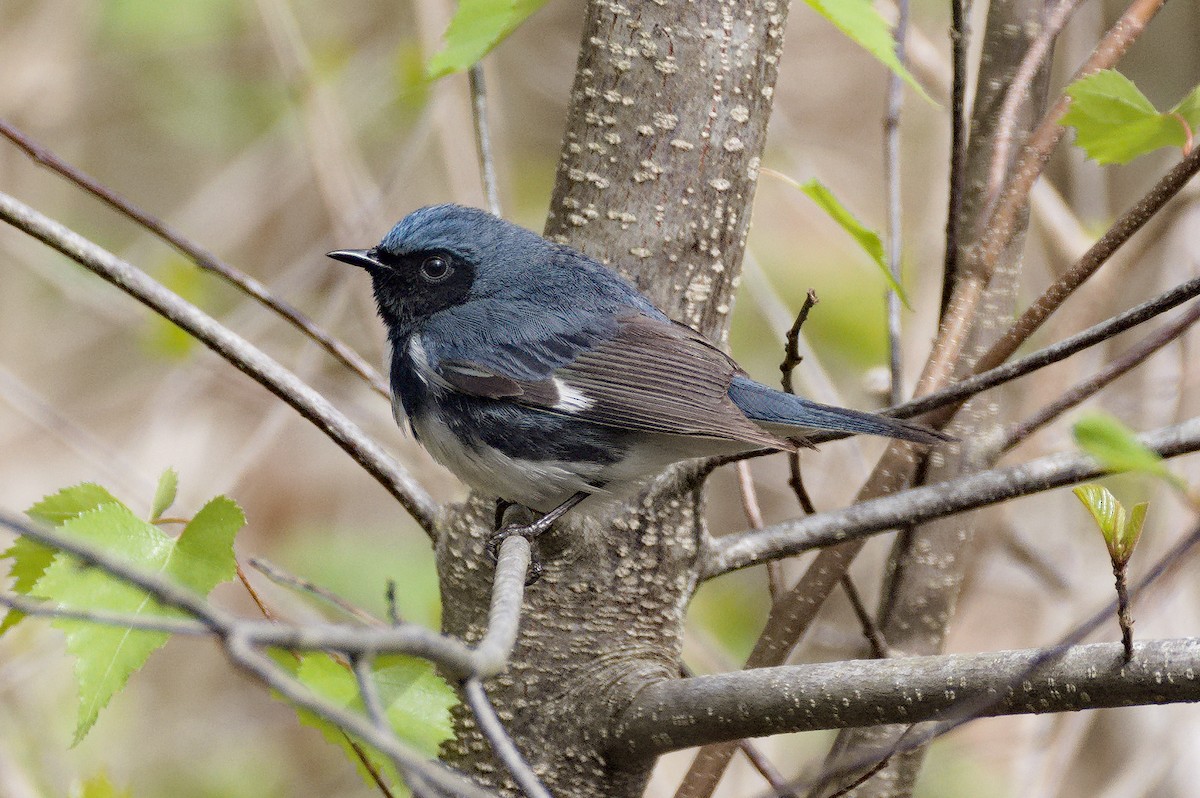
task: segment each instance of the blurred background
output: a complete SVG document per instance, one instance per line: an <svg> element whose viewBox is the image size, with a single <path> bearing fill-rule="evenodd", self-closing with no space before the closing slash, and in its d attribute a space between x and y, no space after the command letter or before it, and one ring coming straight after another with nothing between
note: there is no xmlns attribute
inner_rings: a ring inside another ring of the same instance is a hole
<svg viewBox="0 0 1200 798"><path fill-rule="evenodd" d="M482 205L464 77L426 83L421 72L452 12L450 0L327 4L308 0L0 0L0 117L267 285L380 365L383 339L365 278L322 256L332 247L367 247L410 209L444 200ZM382 489L326 438L250 380L118 291L18 231L0 228L0 506L16 512L68 484L99 481L139 512L147 511L159 472L174 466L182 482L177 512L189 515L219 492L237 499L250 518L237 543L240 557L261 556L381 614L387 579L400 583L399 608L406 617L437 626L439 603L429 542ZM70 748L77 699L61 634L34 620L0 638L0 798L67 795L77 782L104 771L135 796L371 796L352 765L283 705L233 671L211 643L182 639L169 643L107 708L87 740ZM784 333L810 287L821 297L805 328L807 358L797 371L798 385L814 399L868 409L882 406L886 389L883 280L855 244L794 188L767 173L760 181L730 350L758 380L776 382ZM1200 779L1200 708L1178 706L978 722L936 744L921 785L922 796L1184 796ZM948 648L965 652L1049 644L1111 597L1108 557L1082 508L1065 489L980 514L976 557ZM440 501L460 498L464 489L394 426L387 403L295 331L4 142L0 146L0 187L147 271L297 372L406 463ZM871 228L885 227L881 140L885 73L803 4L794 4L764 165L801 181L817 176ZM551 189L581 25L581 4L553 0L485 60L502 202L507 217L540 230ZM904 280L915 310L903 313L906 390L910 390L934 332L941 280L948 133L945 110L909 94L902 117ZM1064 147L1037 197L1019 299L1031 300L1178 157L1165 150L1125 167L1099 168ZM1054 341L1196 274L1200 256L1200 205L1195 184L1052 320L1036 343ZM738 668L761 627L769 596L758 570L725 577L703 588L692 608L686 659L698 672ZM1142 430L1194 416L1200 407L1200 340L1193 331L1093 401ZM1120 67L1160 107L1170 107L1200 80L1200 5L1169 3ZM882 446L866 440L833 443L804 456L806 481L819 509L850 502ZM1021 419L1140 337L1137 332L994 394L1002 420ZM1200 583L1190 562L1184 573L1134 606L1139 637L1197 635ZM916 75L944 107L949 75L945 4L918 0L910 49ZM1153 500L1134 577L1190 523L1179 503L1142 479L1105 480L1124 503ZM863 656L862 639L839 593L796 656L807 661ZM1123 6L1112 1L1083 4L1057 50L1058 88ZM797 515L781 457L751 467L768 523ZM765 740L764 749L789 776L822 753L832 735L815 733ZM713 479L710 518L715 533L747 527L732 472ZM1014 463L1071 447L1068 415L1009 454ZM890 543L871 542L854 573L871 607ZM314 605L252 576L272 605L293 618L317 617ZM691 754L665 757L648 794L668 796ZM727 775L720 795L754 795L764 783L740 762ZM214 594L222 605L253 613L240 585L224 585ZM1200 460L1185 457L1174 467L1200 485ZM1098 637L1117 639L1115 622Z"/></svg>

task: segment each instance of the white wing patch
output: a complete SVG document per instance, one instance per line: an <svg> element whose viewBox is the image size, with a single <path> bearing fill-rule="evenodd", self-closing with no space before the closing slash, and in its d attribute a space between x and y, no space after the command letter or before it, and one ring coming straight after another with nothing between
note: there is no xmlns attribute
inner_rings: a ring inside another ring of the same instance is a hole
<svg viewBox="0 0 1200 798"><path fill-rule="evenodd" d="M589 409L594 405L594 401L577 389L570 386L558 378L554 378L553 382L559 396L558 401L553 405L554 409L572 412L579 412Z"/></svg>

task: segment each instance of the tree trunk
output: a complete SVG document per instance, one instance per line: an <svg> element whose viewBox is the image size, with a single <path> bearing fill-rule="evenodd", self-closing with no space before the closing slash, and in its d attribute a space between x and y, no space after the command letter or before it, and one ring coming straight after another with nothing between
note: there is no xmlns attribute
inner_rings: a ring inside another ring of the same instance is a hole
<svg viewBox="0 0 1200 798"><path fill-rule="evenodd" d="M546 236L574 245L624 272L667 313L718 339L724 335L740 266L782 45L787 4L768 2L620 3L593 0L589 7ZM639 796L653 761L609 758L606 743L613 722L637 691L653 681L678 677L683 616L697 581L697 564L706 541L702 492L687 467L680 467L655 482L638 500L602 513L574 513L536 544L546 572L527 592L520 637L508 671L485 686L520 749L555 796ZM491 497L476 497L463 506L450 508L441 520L437 553L446 633L477 640L486 620L491 566L484 549L494 522ZM513 792L515 788L463 710L456 715L458 739L447 746L447 758L485 783Z"/></svg>

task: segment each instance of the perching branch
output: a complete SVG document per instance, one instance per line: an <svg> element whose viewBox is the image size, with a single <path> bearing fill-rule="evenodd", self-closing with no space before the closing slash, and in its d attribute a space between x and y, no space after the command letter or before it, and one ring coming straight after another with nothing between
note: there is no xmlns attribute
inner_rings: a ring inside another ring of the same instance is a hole
<svg viewBox="0 0 1200 798"><path fill-rule="evenodd" d="M137 268L6 194L0 193L0 218L53 248L107 280L183 329L291 406L333 440L392 494L427 533L433 535L436 508L432 499L407 471L322 396L280 364L205 313L167 289Z"/></svg>
<svg viewBox="0 0 1200 798"><path fill-rule="evenodd" d="M842 509L809 516L775 525L760 531L741 533L717 539L702 580L783 556L857 539L890 529L946 516L1098 477L1106 472L1093 460L1084 454L1064 452L1017 465L994 469L861 502ZM1195 418L1138 436L1140 441L1166 458L1200 450L1200 418Z"/></svg>

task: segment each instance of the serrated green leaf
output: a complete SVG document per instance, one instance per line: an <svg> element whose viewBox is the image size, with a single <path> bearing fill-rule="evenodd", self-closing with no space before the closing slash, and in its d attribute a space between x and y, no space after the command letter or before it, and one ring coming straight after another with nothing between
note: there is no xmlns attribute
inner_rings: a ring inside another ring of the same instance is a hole
<svg viewBox="0 0 1200 798"><path fill-rule="evenodd" d="M456 11L444 35L444 46L429 62L425 72L431 80L451 73L464 71L477 62L544 4L547 0L460 0Z"/></svg>
<svg viewBox="0 0 1200 798"><path fill-rule="evenodd" d="M416 658L390 654L377 660L373 673L386 714L397 735L404 741L431 758L436 757L440 744L453 735L449 709L458 703L457 695L435 671L430 662ZM336 705L362 713L364 709L356 678L349 669L328 655L317 652L302 654L298 661L277 660L295 674L298 679L316 694ZM351 760L359 764L364 778L370 780L368 773L362 769L356 752L340 729L307 711L297 710L302 722L319 730L328 741L343 748ZM358 749L366 752L374 769L392 783L397 782L397 775L391 761L361 743Z"/></svg>
<svg viewBox="0 0 1200 798"><path fill-rule="evenodd" d="M454 736L450 710L459 703L457 694L436 672L432 664L426 660L398 655L379 657L376 664L375 678L388 719L399 736L430 757L436 757L441 744Z"/></svg>
<svg viewBox="0 0 1200 798"><path fill-rule="evenodd" d="M153 501L150 516L151 521L157 520L175 501L178 485L178 473L172 468L167 468L162 474L159 479Z"/></svg>
<svg viewBox="0 0 1200 798"><path fill-rule="evenodd" d="M1073 100L1061 123L1075 128L1077 145L1100 164L1125 163L1161 147L1184 145L1186 138L1183 126L1168 114L1159 113L1153 105L1130 80L1115 70L1102 70L1074 82L1065 91Z"/></svg>
<svg viewBox="0 0 1200 798"><path fill-rule="evenodd" d="M0 557L13 560L9 573L13 580L12 592L22 595L29 595L34 585L51 563L55 554L54 550L27 538L19 537ZM0 637L27 616L17 609L9 609L0 623Z"/></svg>
<svg viewBox="0 0 1200 798"><path fill-rule="evenodd" d="M120 790L113 785L107 773L103 771L85 781L73 783L70 790L70 798L131 798L132 794L129 790Z"/></svg>
<svg viewBox="0 0 1200 798"><path fill-rule="evenodd" d="M801 183L787 176L772 170L762 170L781 178L802 192L815 202L845 231L850 235L877 265L889 286L911 311L911 306L901 284L896 280L888 266L880 236L862 223L840 202L826 186L816 179Z"/></svg>
<svg viewBox="0 0 1200 798"><path fill-rule="evenodd" d="M891 27L875 8L870 0L804 0L808 5L902 79L923 98L932 104L937 105L896 56L894 35Z"/></svg>
<svg viewBox="0 0 1200 798"><path fill-rule="evenodd" d="M120 503L105 504L67 520L60 530L124 560L141 570L162 574L203 596L235 571L232 547L233 536L244 520L239 509L229 500L219 496L198 513L179 539L171 538ZM80 741L97 719L99 712L168 637L165 633L126 629L61 618L51 622L66 635L67 648L75 659L75 672L79 684L80 704L75 743ZM148 617L179 617L180 613L159 604L141 591L94 568L81 568L74 559L60 552L35 585L32 593L63 606L89 610L102 610Z"/></svg>
<svg viewBox="0 0 1200 798"><path fill-rule="evenodd" d="M105 504L120 502L108 490L95 483L84 483L72 486L45 497L27 510L27 515L37 521L56 527L75 517Z"/></svg>
<svg viewBox="0 0 1200 798"><path fill-rule="evenodd" d="M1182 480L1168 469L1162 457L1138 441L1134 432L1112 416L1101 412L1091 412L1081 417L1073 426L1073 434L1078 446L1098 461L1105 470L1115 473L1132 471L1165 479L1177 488L1187 489Z"/></svg>

